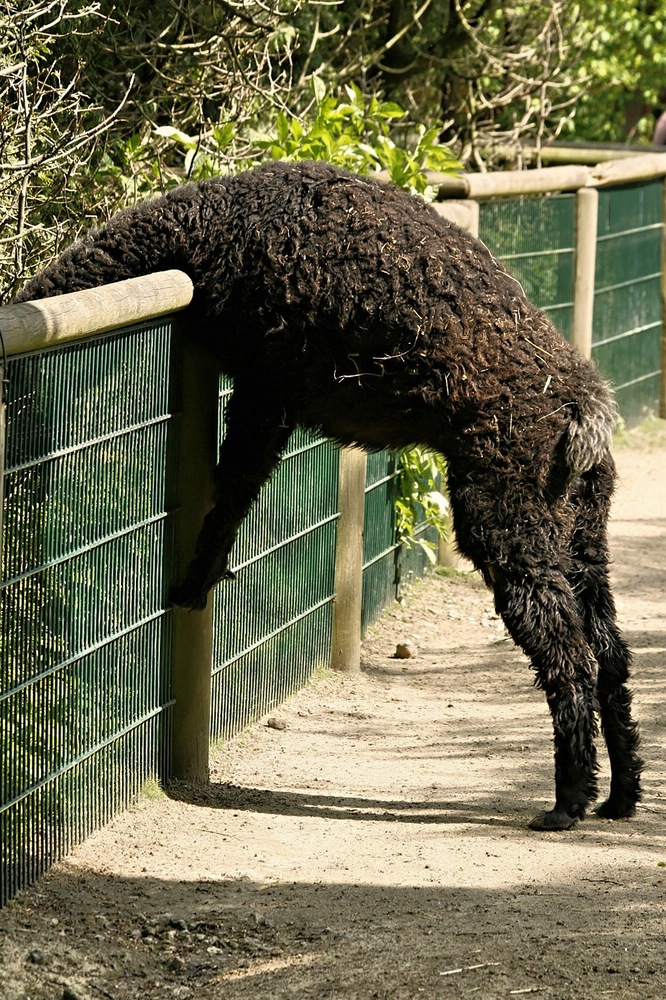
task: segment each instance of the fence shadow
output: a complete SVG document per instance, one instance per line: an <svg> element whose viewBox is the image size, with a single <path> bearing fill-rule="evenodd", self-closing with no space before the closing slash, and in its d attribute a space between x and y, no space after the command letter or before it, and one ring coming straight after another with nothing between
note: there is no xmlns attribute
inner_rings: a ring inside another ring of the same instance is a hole
<svg viewBox="0 0 666 1000"><path fill-rule="evenodd" d="M666 973L659 889L614 869L611 875L583 870L570 881L555 879L487 887L457 887L454 876L441 885L411 886L286 881L273 885L245 879L180 880L112 875L62 866L44 881L42 893L31 892L0 914L0 929L10 933L0 973L0 987L8 998L23 996L99 995L116 1000L171 997L223 998L411 998L419 996L460 996L472 993L491 998L539 992L561 998L588 996L616 995L661 999Z"/></svg>
<svg viewBox="0 0 666 1000"><path fill-rule="evenodd" d="M231 784L215 783L203 788L171 782L165 791L174 800L201 807L277 815L311 817L341 821L355 820L359 821L446 825L462 823L483 826L504 826L519 829L526 827L524 820L497 814L497 800L473 798L469 803L454 800L418 801L314 794L307 792L287 792L279 790L254 788Z"/></svg>

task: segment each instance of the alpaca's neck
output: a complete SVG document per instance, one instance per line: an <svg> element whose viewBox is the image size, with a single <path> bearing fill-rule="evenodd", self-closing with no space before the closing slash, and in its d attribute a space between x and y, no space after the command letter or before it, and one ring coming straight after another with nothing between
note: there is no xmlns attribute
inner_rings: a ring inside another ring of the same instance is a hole
<svg viewBox="0 0 666 1000"><path fill-rule="evenodd" d="M187 248L187 221L184 215L196 213L197 199L192 199L187 203L176 197L166 196L150 200L117 215L105 226L89 233L66 250L39 274L28 282L18 297L18 301L26 301L75 291L171 268L191 270Z"/></svg>

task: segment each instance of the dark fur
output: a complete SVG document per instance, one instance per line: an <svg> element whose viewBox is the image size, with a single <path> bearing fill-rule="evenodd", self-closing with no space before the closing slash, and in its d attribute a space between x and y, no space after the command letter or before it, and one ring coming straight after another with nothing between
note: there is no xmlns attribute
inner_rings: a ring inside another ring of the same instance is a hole
<svg viewBox="0 0 666 1000"><path fill-rule="evenodd" d="M627 682L630 654L618 630L608 576L607 520L615 473L609 449L614 416L609 390L593 366L569 346L480 242L439 217L420 200L322 164L274 165L240 175L189 185L123 213L67 250L23 291L22 300L68 292L175 266L190 274L196 288L189 324L192 336L209 348L235 384L216 479L215 505L204 522L190 572L173 599L187 608L204 607L209 589L228 574L227 561L239 525L277 463L294 426L316 428L335 441L376 449L421 443L445 453L458 547L484 575L508 630L529 657L552 712L555 737L556 805L532 821L537 830L571 827L597 796L596 713L600 716L613 768L610 796L598 811L605 817L630 817L640 796L637 728L631 717Z"/></svg>

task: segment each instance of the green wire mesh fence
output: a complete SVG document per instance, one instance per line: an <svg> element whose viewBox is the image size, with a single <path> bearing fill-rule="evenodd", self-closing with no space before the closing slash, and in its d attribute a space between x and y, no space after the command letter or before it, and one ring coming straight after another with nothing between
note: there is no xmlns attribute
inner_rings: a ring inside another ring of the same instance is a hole
<svg viewBox="0 0 666 1000"><path fill-rule="evenodd" d="M298 430L293 434L277 472L263 490L258 501L243 524L231 558L231 567L237 578L231 585L222 585L215 594L211 726L212 738L228 738L305 683L316 667L328 665L329 658L334 578L339 454L329 442ZM221 429L225 403L231 391L225 379L221 396Z"/></svg>
<svg viewBox="0 0 666 1000"><path fill-rule="evenodd" d="M171 717L171 616L166 600L173 576L174 485L179 421L172 411L178 396L179 347L170 322L161 322L75 346L13 359L8 363L8 429L2 561L0 655L0 823L2 903L133 798L147 777L169 777ZM228 738L305 683L315 668L329 664L338 509L339 451L315 435L296 432L278 470L244 524L231 558L237 581L221 586L215 594L211 698L211 738ZM366 524L372 584L365 597L364 622L369 624L395 595L400 556L394 529L395 458L383 453L371 457L370 467L387 473L369 478ZM224 381L220 395L220 435L230 386Z"/></svg>
<svg viewBox="0 0 666 1000"><path fill-rule="evenodd" d="M413 541L402 544L398 538L393 512L395 500L399 494L399 466L396 454L383 451L368 456L366 478L363 547L362 629L364 633L384 609L400 596L400 589L413 577L422 575L432 563L425 550L429 544L431 553L437 552L438 532L423 521L415 527Z"/></svg>
<svg viewBox="0 0 666 1000"><path fill-rule="evenodd" d="M573 283L575 243L574 223L575 211L575 194L568 193L550 196L524 196L484 202L480 206L479 230L481 238L492 252L519 281L529 299L545 311L551 320L564 336L571 338L574 290Z"/></svg>
<svg viewBox="0 0 666 1000"><path fill-rule="evenodd" d="M7 443L0 608L0 846L1 856L0 903L134 797L148 775L167 775L170 719L169 618L163 608L169 561L169 402L170 326L163 324L48 353L9 360L7 367ZM141 373L142 392L137 392L137 373Z"/></svg>
<svg viewBox="0 0 666 1000"><path fill-rule="evenodd" d="M662 314L661 291L663 223L663 181L655 180L599 190L599 201L592 343L592 356L602 372L614 385L620 413L628 426L659 410ZM574 285L575 194L564 194L498 199L480 204L480 237L520 282L529 298L546 311L559 330L570 339L572 329Z"/></svg>
<svg viewBox="0 0 666 1000"><path fill-rule="evenodd" d="M620 411L627 424L634 424L647 414L658 411L660 391L662 316L661 292L662 214L663 188L660 180L601 191L599 195L599 217L597 245L592 356L603 373L613 382Z"/></svg>

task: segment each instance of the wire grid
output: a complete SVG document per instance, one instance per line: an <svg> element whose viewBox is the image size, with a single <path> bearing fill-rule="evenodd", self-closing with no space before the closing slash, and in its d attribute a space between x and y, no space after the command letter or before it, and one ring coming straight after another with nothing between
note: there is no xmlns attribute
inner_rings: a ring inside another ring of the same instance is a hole
<svg viewBox="0 0 666 1000"><path fill-rule="evenodd" d="M399 573L398 559L399 555L394 507L397 490L398 460L395 454L383 451L369 455L367 461L364 520L363 553L362 632L366 632L368 627L378 616L398 595Z"/></svg>
<svg viewBox="0 0 666 1000"><path fill-rule="evenodd" d="M660 179L600 190L596 258L592 356L603 375L613 383L621 416L629 426L658 411L661 373L661 262L663 231L663 187ZM480 204L480 235L489 248L520 281L529 299L549 314L552 321L568 339L572 339L575 218L575 194L565 194L498 199Z"/></svg>
<svg viewBox="0 0 666 1000"><path fill-rule="evenodd" d="M231 556L231 569L237 574L234 583L218 587L214 600L214 638L211 717L211 738L228 738L300 687L319 666L329 665L334 582L339 453L328 441L298 430L294 435L276 473L261 492L259 499L243 524ZM220 404L220 427L224 428L224 412L231 390L228 381L223 379Z"/></svg>
<svg viewBox="0 0 666 1000"><path fill-rule="evenodd" d="M662 311L661 289L663 224L663 185L661 180L600 190L596 265L592 355L603 374L614 383L619 410L629 426L658 411L660 390Z"/></svg>
<svg viewBox="0 0 666 1000"><path fill-rule="evenodd" d="M1 904L135 796L142 782L151 775L166 777L170 739L169 616L163 611L166 586L163 567L170 564L168 469L170 463L168 429L171 325L164 322L51 352L13 359L8 364L7 418L8 422L3 546L0 579L0 758L3 762L0 783Z"/></svg>
<svg viewBox="0 0 666 1000"><path fill-rule="evenodd" d="M399 461L396 452L382 451L368 456L366 479L364 523L363 584L362 609L362 632L366 631L386 607L399 597L401 587L413 577L423 575L430 564L425 548L419 542L429 543L432 549L437 548L438 532L424 523L417 524L411 546L398 542L395 509L395 503L399 486Z"/></svg>
<svg viewBox="0 0 666 1000"><path fill-rule="evenodd" d="M570 340L572 335L573 313L575 253L575 195L569 193L547 196L526 196L499 199L480 203L480 237L494 255L521 284L528 299L541 308L565 337Z"/></svg>

